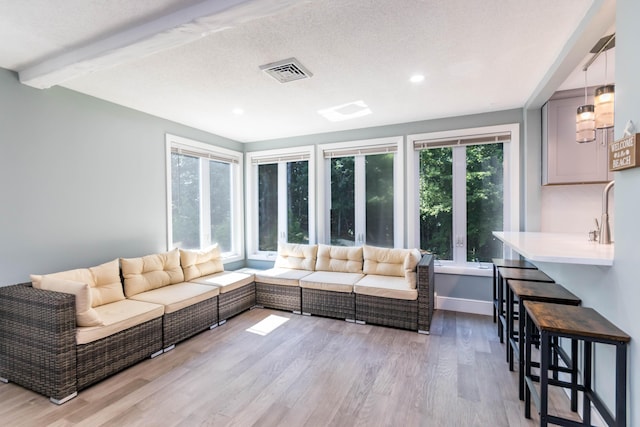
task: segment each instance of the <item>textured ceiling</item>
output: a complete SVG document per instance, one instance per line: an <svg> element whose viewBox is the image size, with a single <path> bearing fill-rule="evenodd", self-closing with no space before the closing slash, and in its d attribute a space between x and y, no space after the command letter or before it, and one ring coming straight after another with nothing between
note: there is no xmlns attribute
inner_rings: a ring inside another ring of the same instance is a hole
<svg viewBox="0 0 640 427"><path fill-rule="evenodd" d="M524 107L556 61L594 2L585 0L481 0L405 0L392 2L381 0L326 0L287 2L276 11L264 12L259 6L277 1L252 0L235 7L248 9L230 24L184 43L101 66L84 75L77 75L58 84L77 91L239 141L254 141ZM63 2L0 0L0 39L13 42L0 44L0 66L19 72L66 53L173 14L201 2L178 0L67 0ZM259 70L259 66L295 56L313 74L313 78L280 84ZM367 104L373 114L339 122L328 122L317 110L361 100ZM409 83L409 77L418 72L426 77L420 84ZM242 116L232 113L234 107L244 109Z"/></svg>

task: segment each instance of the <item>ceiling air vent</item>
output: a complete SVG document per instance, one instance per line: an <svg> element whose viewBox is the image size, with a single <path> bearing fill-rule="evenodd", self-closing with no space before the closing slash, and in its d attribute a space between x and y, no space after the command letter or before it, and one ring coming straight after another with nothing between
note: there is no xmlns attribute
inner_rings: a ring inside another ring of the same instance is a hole
<svg viewBox="0 0 640 427"><path fill-rule="evenodd" d="M281 83L285 83L302 79L310 78L313 74L309 71L295 58L290 58L285 60L280 61L260 66L260 69Z"/></svg>

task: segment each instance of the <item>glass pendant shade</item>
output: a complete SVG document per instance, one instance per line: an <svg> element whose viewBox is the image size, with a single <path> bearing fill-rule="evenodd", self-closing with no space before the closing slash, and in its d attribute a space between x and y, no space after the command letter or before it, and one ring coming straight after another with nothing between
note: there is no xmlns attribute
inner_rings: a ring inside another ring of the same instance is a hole
<svg viewBox="0 0 640 427"><path fill-rule="evenodd" d="M608 128L614 126L614 107L615 89L614 85L607 85L596 88L595 92L595 97L594 101L595 107L595 125L597 129Z"/></svg>
<svg viewBox="0 0 640 427"><path fill-rule="evenodd" d="M583 105L577 108L576 125L576 142L581 143L595 142L596 136L594 105Z"/></svg>

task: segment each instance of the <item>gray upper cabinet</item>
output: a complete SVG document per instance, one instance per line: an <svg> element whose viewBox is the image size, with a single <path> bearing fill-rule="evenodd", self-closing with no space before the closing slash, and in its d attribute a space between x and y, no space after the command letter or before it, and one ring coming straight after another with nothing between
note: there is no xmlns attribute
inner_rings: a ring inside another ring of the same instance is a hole
<svg viewBox="0 0 640 427"><path fill-rule="evenodd" d="M598 183L609 182L612 178L608 171L607 144L613 137L613 128L605 130L596 130L596 142L578 144L576 140L576 111L579 106L584 104L584 96L575 96L566 98L552 99L543 107L542 116L543 139L542 150L542 185L562 184ZM591 95L587 102L594 102Z"/></svg>

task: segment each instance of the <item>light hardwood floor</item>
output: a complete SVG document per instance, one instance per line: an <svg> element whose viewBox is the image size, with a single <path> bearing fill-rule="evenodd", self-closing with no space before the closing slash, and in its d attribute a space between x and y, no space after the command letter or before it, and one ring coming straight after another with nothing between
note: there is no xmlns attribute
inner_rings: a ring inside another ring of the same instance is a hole
<svg viewBox="0 0 640 427"><path fill-rule="evenodd" d="M526 420L517 393L517 374L508 371L504 345L500 344L490 317L437 310L430 335L370 325L357 325L338 320L304 316L264 309L255 309L231 319L224 325L178 344L174 350L130 368L79 393L78 397L61 406L52 405L47 398L12 384L0 384L0 425L23 426L113 425L168 426L490 426L537 426L538 418L533 407L534 420ZM261 336L246 330L271 315L290 319L268 334ZM559 391L552 396L551 409L564 417L568 414L568 399Z"/></svg>

